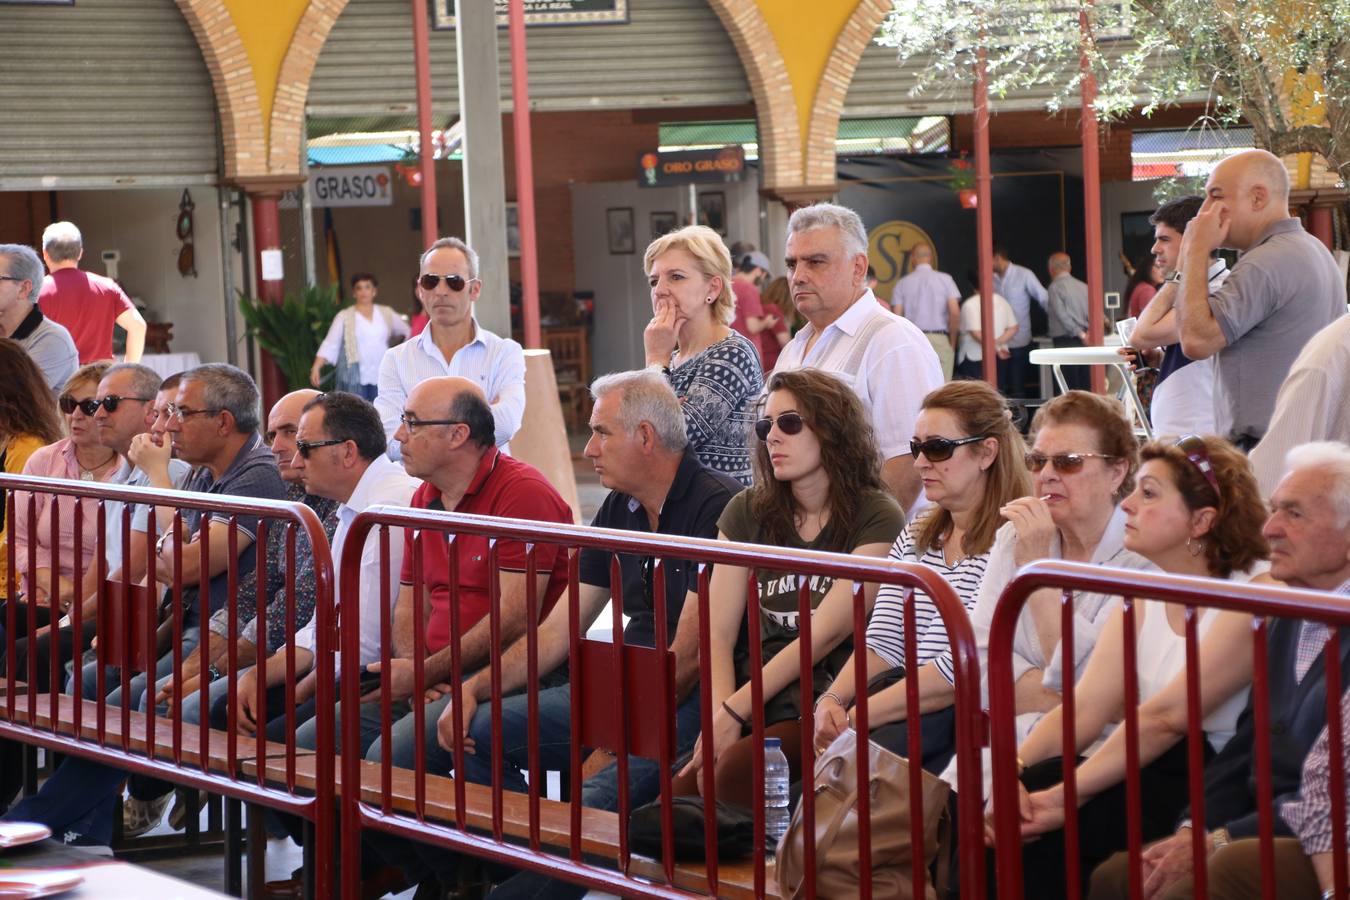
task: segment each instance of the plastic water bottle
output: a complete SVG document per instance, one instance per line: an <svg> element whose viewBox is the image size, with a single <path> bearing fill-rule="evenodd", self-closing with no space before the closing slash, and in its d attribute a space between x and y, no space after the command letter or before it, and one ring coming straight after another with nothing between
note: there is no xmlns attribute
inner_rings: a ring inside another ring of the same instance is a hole
<svg viewBox="0 0 1350 900"><path fill-rule="evenodd" d="M790 799L789 795L790 775L788 760L782 750L780 738L765 738L764 771L765 836L767 854L773 856L779 842L788 829L790 820Z"/></svg>

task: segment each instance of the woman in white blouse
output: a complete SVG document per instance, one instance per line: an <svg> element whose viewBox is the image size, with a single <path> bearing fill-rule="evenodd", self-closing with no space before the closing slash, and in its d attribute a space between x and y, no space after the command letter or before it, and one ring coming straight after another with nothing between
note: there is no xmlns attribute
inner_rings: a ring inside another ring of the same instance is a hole
<svg viewBox="0 0 1350 900"><path fill-rule="evenodd" d="M1120 504L1126 515L1125 546L1169 573L1245 581L1268 581L1268 548L1261 532L1267 513L1246 457L1222 438L1188 436L1175 443L1152 443L1143 449L1137 489ZM1143 842L1172 833L1187 798L1187 685L1185 659L1185 608L1178 604L1140 601L1135 616L1139 697L1139 753ZM1077 773L1081 866L1084 888L1095 865L1127 845L1125 731L1114 727L1123 717L1124 616L1117 606L1108 618L1075 692L1076 752L1089 755ZM1023 835L1039 837L1023 851L1035 858L1023 863L1028 896L1049 897L1064 895L1063 854L1064 791L1061 783L1062 713L1058 708L1044 717L1021 744ZM1217 752L1233 736L1252 676L1252 617L1244 613L1203 610L1198 621L1200 703L1208 752ZM1105 730L1115 728L1095 753L1089 748Z"/></svg>
<svg viewBox="0 0 1350 900"><path fill-rule="evenodd" d="M375 400L380 365L385 351L391 346L407 338L410 332L407 322L390 307L374 303L379 289L377 279L370 273L360 272L353 275L350 281L355 305L343 310L335 317L324 340L318 349L310 374L310 382L316 389L322 386L322 370L325 365L334 365L335 389L354 393L370 401Z"/></svg>
<svg viewBox="0 0 1350 900"><path fill-rule="evenodd" d="M968 610L973 606L995 536L1003 520L999 512L1004 505L1029 493L1031 484L1024 462L1025 446L998 391L981 381L954 381L927 395L919 412L911 445L915 469L933 506L914 520L901 534L888 554L892 560L929 565L950 583ZM865 637L871 738L897 753L907 753L907 700L904 679L904 591L893 584L880 587ZM941 771L954 753L953 675L930 662L948 651L947 631L934 603L922 592L914 593L923 762L930 770ZM817 752L823 751L851 722L856 690L852 657L816 704L814 741Z"/></svg>

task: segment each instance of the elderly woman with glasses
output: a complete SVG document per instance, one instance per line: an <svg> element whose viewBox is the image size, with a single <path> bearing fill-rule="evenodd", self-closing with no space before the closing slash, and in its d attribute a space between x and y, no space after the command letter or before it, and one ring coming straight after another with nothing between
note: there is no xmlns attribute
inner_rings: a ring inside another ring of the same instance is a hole
<svg viewBox="0 0 1350 900"><path fill-rule="evenodd" d="M656 238L645 251L644 268L648 276L654 316L644 331L646 366L660 368L667 376L684 408L689 444L704 465L751 485L752 475L748 440L755 402L762 389L763 375L757 346L729 326L736 317L730 254L718 233L704 226L689 226Z"/></svg>
<svg viewBox="0 0 1350 900"><path fill-rule="evenodd" d="M14 540L16 566L20 574L18 586L45 608L49 597L56 594L59 610L64 613L71 604L84 567L96 561L97 503L89 499L80 505L83 518L78 563L75 542L76 499L35 492L30 518L29 492L16 492ZM94 416L102 404L95 399L99 382L109 363L94 363L78 369L67 382L57 401L68 436L35 451L24 466L24 475L96 482L106 482L117 472L122 461L117 453L101 444ZM52 521L55 516L58 530L57 543L52 543ZM29 570L30 536L35 566Z"/></svg>
<svg viewBox="0 0 1350 900"><path fill-rule="evenodd" d="M1188 436L1175 443L1153 443L1144 447L1136 489L1120 504L1125 516L1124 546L1168 573L1240 581L1269 582L1268 548L1262 532L1267 513L1248 461L1235 447L1220 438ZM1142 839L1145 843L1172 833L1187 800L1188 712L1184 606L1144 600L1136 604L1134 620L1139 696L1138 723ZM1124 715L1124 613L1118 606L1110 614L1075 691L1076 753L1089 756L1077 769L1080 869L1085 890L1094 866L1127 846L1125 730L1115 727ZM1062 777L1063 713L1058 707L1043 718L1020 745L1022 830L1025 837L1040 836L1024 847L1027 896L1064 896L1063 826L1065 799ZM1207 754L1219 751L1234 734L1252 676L1253 616L1211 609L1202 611L1197 622L1200 703ZM1111 736L1095 751L1090 746L1108 729Z"/></svg>
<svg viewBox="0 0 1350 900"><path fill-rule="evenodd" d="M823 550L883 558L903 526L903 514L881 481L880 456L868 418L857 396L840 380L817 369L777 373L770 379L764 417L756 422L755 484L729 501L719 521L719 539L764 544L790 549ZM705 732L674 787L677 795L701 792L702 740L713 741L717 799L748 806L751 798L751 721L762 714L766 736L780 738L795 780L801 776L801 728L811 728L810 712L814 700L834 679L850 653L853 612L852 583L825 578L810 578L811 654L815 662L811 697L801 695L799 676L799 628L800 594L797 578L786 572L757 569L758 608L747 607L747 569L723 564L714 569L710 589L711 692L714 711L711 735ZM747 617L757 615L762 657L763 710L752 710L750 659L736 650ZM875 597L875 584L867 589L869 601Z"/></svg>
<svg viewBox="0 0 1350 900"><path fill-rule="evenodd" d="M927 498L934 504L903 531L890 550L891 560L928 565L945 578L969 610L973 605L1002 519L1000 509L1030 492L1031 481L1025 466L1025 446L1000 393L981 381L955 381L927 395L917 418L911 449ZM907 722L913 718L906 709L904 591L895 585L882 585L865 635L871 738L896 753L909 754ZM942 771L955 749L954 679L945 624L932 600L919 591L914 598L923 762L930 771ZM856 696L855 668L851 658L815 706L815 750L821 753L852 721L852 706Z"/></svg>

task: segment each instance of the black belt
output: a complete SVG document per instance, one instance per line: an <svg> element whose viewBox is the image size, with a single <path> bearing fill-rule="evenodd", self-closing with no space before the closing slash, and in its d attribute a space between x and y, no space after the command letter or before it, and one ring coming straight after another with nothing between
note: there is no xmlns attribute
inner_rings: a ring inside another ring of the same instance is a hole
<svg viewBox="0 0 1350 900"><path fill-rule="evenodd" d="M948 335L949 331L945 329L941 330L924 330L924 333L927 334Z"/></svg>

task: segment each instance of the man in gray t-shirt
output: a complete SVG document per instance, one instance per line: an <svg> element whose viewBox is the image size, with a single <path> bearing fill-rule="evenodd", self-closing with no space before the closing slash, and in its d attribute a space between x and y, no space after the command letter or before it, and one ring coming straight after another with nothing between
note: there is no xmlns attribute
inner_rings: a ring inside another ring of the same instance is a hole
<svg viewBox="0 0 1350 900"><path fill-rule="evenodd" d="M0 244L0 336L11 338L22 345L44 376L54 394L59 394L67 381L79 365L79 356L70 333L61 325L44 317L37 303L43 281L44 269L35 252L27 246L18 244Z"/></svg>
<svg viewBox="0 0 1350 900"><path fill-rule="evenodd" d="M1205 204L1187 226L1183 240L1181 289L1177 307L1183 353L1192 359L1215 357L1214 399L1216 432L1249 451L1264 434L1271 419L1278 390L1300 351L1313 335L1346 312L1346 283L1327 247L1303 229L1299 219L1288 216L1288 175L1283 163L1265 150L1252 150L1232 156L1215 168L1207 183ZM1209 253L1220 246L1243 252L1224 285L1209 295L1207 274Z"/></svg>

